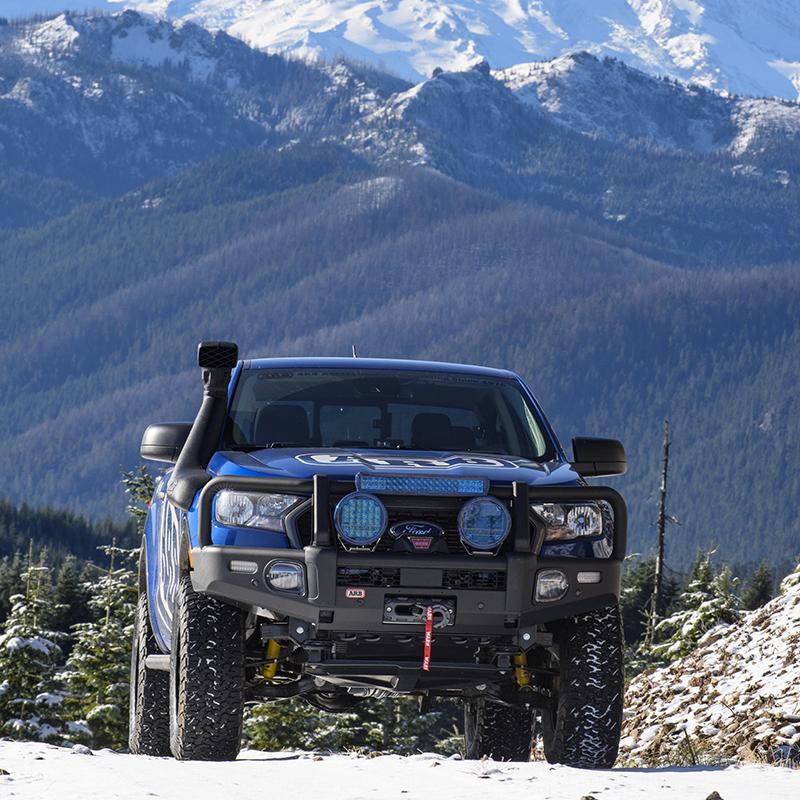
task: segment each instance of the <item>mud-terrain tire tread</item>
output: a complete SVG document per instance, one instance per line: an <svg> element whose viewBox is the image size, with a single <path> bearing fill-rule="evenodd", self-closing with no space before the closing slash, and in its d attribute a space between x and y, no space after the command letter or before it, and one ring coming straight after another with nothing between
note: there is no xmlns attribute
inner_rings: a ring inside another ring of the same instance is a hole
<svg viewBox="0 0 800 800"><path fill-rule="evenodd" d="M467 759L480 759L486 757L501 761L526 762L530 760L532 746L533 718L534 711L531 707L524 705L514 707L502 705L487 699L480 698L473 700L468 700L464 702L466 754Z"/></svg>
<svg viewBox="0 0 800 800"><path fill-rule="evenodd" d="M573 617L559 624L556 631L556 640L559 645L559 684L555 710L542 712L542 731L545 756L550 763L590 769L607 769L612 767L617 757L621 732L624 692L624 672L621 618L618 606L614 605Z"/></svg>
<svg viewBox="0 0 800 800"><path fill-rule="evenodd" d="M149 617L147 595L143 591L138 598L134 628L131 659L129 735L129 748L131 753L143 755L160 756L170 756L169 709L169 676L166 672L145 668L145 657L150 654L160 654L152 629Z"/></svg>
<svg viewBox="0 0 800 800"><path fill-rule="evenodd" d="M179 583L174 607L170 672L170 742L173 755L181 760L226 761L235 759L240 749L246 678L245 667L245 614L240 610L215 598L195 592L188 576L184 574Z"/></svg>

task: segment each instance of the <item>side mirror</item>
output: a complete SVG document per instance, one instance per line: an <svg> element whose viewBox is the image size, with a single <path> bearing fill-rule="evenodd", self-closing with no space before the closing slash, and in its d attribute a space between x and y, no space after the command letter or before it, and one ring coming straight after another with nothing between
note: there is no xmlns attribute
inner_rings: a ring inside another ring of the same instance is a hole
<svg viewBox="0 0 800 800"><path fill-rule="evenodd" d="M175 422L153 424L147 427L143 435L140 447L140 456L147 460L171 463L176 462L192 428L192 423Z"/></svg>
<svg viewBox="0 0 800 800"><path fill-rule="evenodd" d="M594 477L620 475L626 474L627 468L627 460L624 447L620 441L613 439L586 437L577 437L572 440L574 459L572 463L573 469L584 477Z"/></svg>

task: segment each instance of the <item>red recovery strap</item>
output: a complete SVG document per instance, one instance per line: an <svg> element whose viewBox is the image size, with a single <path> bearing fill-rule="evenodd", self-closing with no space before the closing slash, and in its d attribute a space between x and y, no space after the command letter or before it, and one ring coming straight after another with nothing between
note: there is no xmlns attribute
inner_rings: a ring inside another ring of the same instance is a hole
<svg viewBox="0 0 800 800"><path fill-rule="evenodd" d="M425 627L424 644L422 668L425 671L430 671L431 650L433 625L433 608L427 605L425 617Z"/></svg>

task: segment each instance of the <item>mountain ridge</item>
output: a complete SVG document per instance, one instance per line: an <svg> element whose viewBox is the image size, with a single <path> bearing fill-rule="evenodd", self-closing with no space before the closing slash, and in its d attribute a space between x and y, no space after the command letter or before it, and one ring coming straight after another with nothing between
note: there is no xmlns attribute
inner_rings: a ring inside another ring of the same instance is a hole
<svg viewBox="0 0 800 800"><path fill-rule="evenodd" d="M631 508L631 548L650 547L662 421L669 415L675 436L671 510L685 524L670 530L670 566L686 565L698 546L719 546L722 556L741 565L767 558L787 569L800 548L800 531L791 509L773 500L799 494L796 365L800 360L798 264L800 260L800 154L791 133L797 104L735 98L656 79L615 61L574 54L521 74L500 74L484 62L414 84L347 62L312 64L254 50L232 36L126 12L113 16L63 15L0 27L0 279L12 289L0 325L0 468L6 494L16 502L53 503L98 518L123 512L118 470L135 465L143 426L159 419L192 418L200 395L191 356L199 338L236 339L249 355L344 354L355 341L364 354L486 363L516 369L530 382L564 440L579 434L620 436L630 449L631 472L622 485ZM609 115L603 87L614 88L618 113ZM730 145L744 130L754 132L741 152ZM755 507L765 536L754 536L749 521ZM750 128L735 121L739 113L758 117Z"/></svg>
<svg viewBox="0 0 800 800"><path fill-rule="evenodd" d="M777 96L796 100L800 91L800 29L796 6L789 0L538 0L528 3L510 3L503 0L460 0L456 2L421 0L413 4L379 0L171 0L72 0L69 7L79 10L130 8L180 21L192 21L228 32L264 50L288 52L306 58L346 58L367 62L415 82L430 75L436 67L451 71L465 69L484 59L500 70L532 60L545 60L581 50L617 57L653 75L664 75L734 94ZM5 14L10 17L63 10L63 0L5 0Z"/></svg>

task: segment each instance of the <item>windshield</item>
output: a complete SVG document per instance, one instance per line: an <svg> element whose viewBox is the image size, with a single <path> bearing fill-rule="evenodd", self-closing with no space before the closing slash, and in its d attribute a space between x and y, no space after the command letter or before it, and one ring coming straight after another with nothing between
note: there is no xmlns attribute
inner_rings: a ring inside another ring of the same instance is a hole
<svg viewBox="0 0 800 800"><path fill-rule="evenodd" d="M303 369L288 370L254 369L242 372L236 387L226 433L226 447L237 449L258 449L270 447L305 447L473 452L514 455L537 461L548 455L548 443L535 411L515 380L458 374L364 369Z"/></svg>

